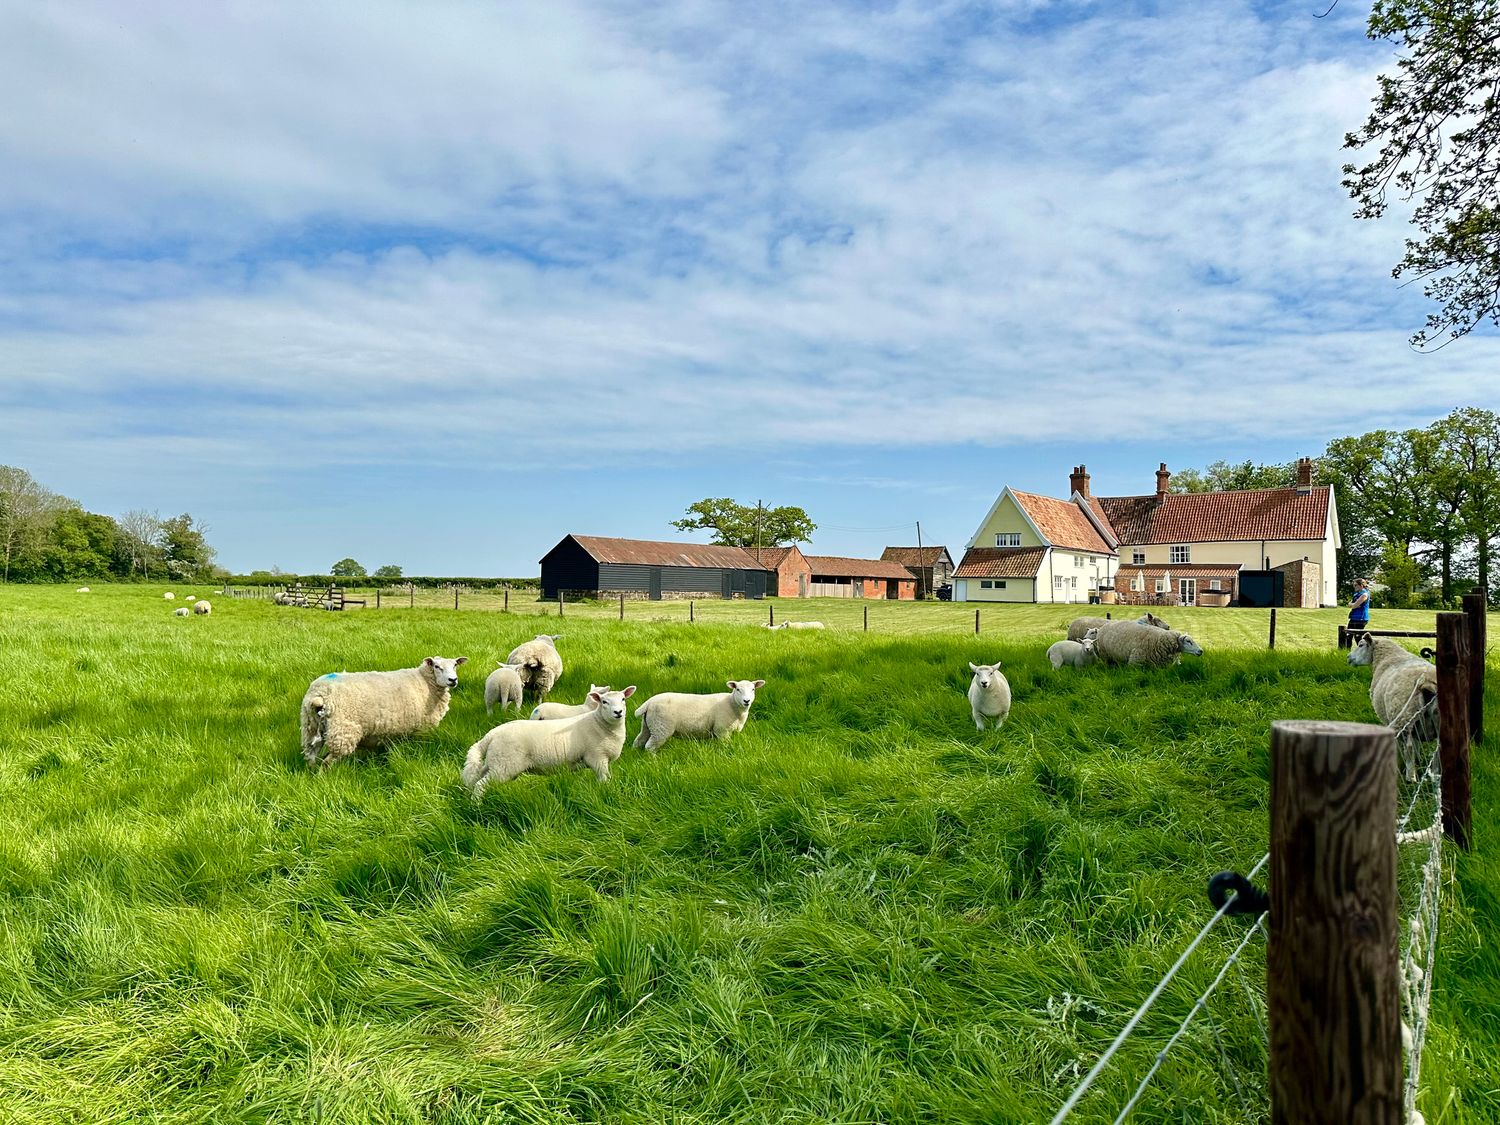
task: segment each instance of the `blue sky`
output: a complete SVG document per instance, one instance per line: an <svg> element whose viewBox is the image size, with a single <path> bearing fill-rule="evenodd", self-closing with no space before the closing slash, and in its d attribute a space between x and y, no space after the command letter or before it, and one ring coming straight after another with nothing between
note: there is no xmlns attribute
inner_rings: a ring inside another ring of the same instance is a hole
<svg viewBox="0 0 1500 1125"><path fill-rule="evenodd" d="M1210 3L736 3L724 2L147 5L0 3L0 439L0 458L104 513L142 507L199 516L227 567L319 571L344 555L417 573L526 574L564 532L672 538L669 521L706 494L805 506L819 525L817 552L874 555L921 519L924 540L961 547L1003 484L1061 494L1073 463L1087 462L1097 492L1148 492L1155 467L1316 454L1332 436L1429 421L1461 403L1500 408L1500 348L1491 332L1424 356L1406 346L1427 307L1389 279L1405 233L1400 218L1359 223L1339 185L1342 135L1361 121L1389 48L1363 39L1364 5Z"/></svg>

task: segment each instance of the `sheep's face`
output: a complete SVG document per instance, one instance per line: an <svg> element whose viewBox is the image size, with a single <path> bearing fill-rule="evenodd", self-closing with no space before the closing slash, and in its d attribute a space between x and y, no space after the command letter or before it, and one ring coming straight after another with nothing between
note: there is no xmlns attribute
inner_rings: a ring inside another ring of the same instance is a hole
<svg viewBox="0 0 1500 1125"><path fill-rule="evenodd" d="M1369 636L1361 636L1352 647L1347 659L1347 663L1352 666L1368 666L1372 664L1373 656L1373 645Z"/></svg>
<svg viewBox="0 0 1500 1125"><path fill-rule="evenodd" d="M1000 674L999 670L1003 662L997 662L992 665L976 665L970 662L969 667L973 673L975 683L983 690L988 690Z"/></svg>
<svg viewBox="0 0 1500 1125"><path fill-rule="evenodd" d="M1186 634L1180 634L1179 646L1182 653L1190 655L1199 656L1203 655L1203 648L1192 638Z"/></svg>
<svg viewBox="0 0 1500 1125"><path fill-rule="evenodd" d="M588 696L588 702L594 706L600 716L611 723L623 721L625 717L625 701L635 693L636 689L635 685L631 685L620 691L609 690L608 688L592 690Z"/></svg>
<svg viewBox="0 0 1500 1125"><path fill-rule="evenodd" d="M467 662L467 657L452 658L428 657L423 661L422 668L433 684L440 689L452 689L458 685L458 667Z"/></svg>
<svg viewBox="0 0 1500 1125"><path fill-rule="evenodd" d="M1096 642L1099 634L1099 628L1091 628L1085 634L1081 642L1091 646Z"/></svg>
<svg viewBox="0 0 1500 1125"><path fill-rule="evenodd" d="M765 680L743 680L739 681L729 680L725 682L730 691L733 705L742 710L748 710L754 702L756 690L763 686Z"/></svg>

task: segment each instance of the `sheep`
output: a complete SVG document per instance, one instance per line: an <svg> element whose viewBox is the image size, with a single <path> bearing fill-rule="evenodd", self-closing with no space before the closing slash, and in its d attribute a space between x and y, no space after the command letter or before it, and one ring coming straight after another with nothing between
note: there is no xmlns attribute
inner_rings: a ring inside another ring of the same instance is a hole
<svg viewBox="0 0 1500 1125"><path fill-rule="evenodd" d="M1058 670L1062 665L1067 664L1076 667L1084 667L1093 663L1096 658L1094 648L1098 631L1091 628L1081 641L1061 640L1054 643L1047 651L1047 657L1053 669Z"/></svg>
<svg viewBox="0 0 1500 1125"><path fill-rule="evenodd" d="M765 680L726 680L729 692L712 694L660 693L651 697L637 707L635 715L643 721L633 745L654 752L673 736L726 739L744 727L757 690L764 686Z"/></svg>
<svg viewBox="0 0 1500 1125"><path fill-rule="evenodd" d="M1067 639L1073 641L1081 641L1088 630L1100 628L1106 625L1119 623L1106 618L1092 617L1080 617L1072 621L1068 626ZM1167 623L1148 611L1135 619L1135 623L1165 630L1169 628Z"/></svg>
<svg viewBox="0 0 1500 1125"><path fill-rule="evenodd" d="M826 626L820 621L789 621L773 625L768 623L762 624L763 628L778 630L788 629L797 630L823 630Z"/></svg>
<svg viewBox="0 0 1500 1125"><path fill-rule="evenodd" d="M421 732L436 727L448 711L451 690L458 685L458 667L467 662L467 657L449 658L432 656L414 668L381 672L330 673L313 680L301 704L302 750L309 765L326 767L352 754L363 744Z"/></svg>
<svg viewBox="0 0 1500 1125"><path fill-rule="evenodd" d="M541 634L512 650L505 662L512 665L520 665L517 670L524 688L531 691L539 702L544 701L548 693L561 677L563 673L563 663L554 643L563 636Z"/></svg>
<svg viewBox="0 0 1500 1125"><path fill-rule="evenodd" d="M280 591L275 594L273 598L274 605L287 605L291 604L291 595L284 591Z"/></svg>
<svg viewBox="0 0 1500 1125"><path fill-rule="evenodd" d="M210 602L206 600L197 600L192 607L192 612L197 615L209 615L212 611L212 607Z"/></svg>
<svg viewBox="0 0 1500 1125"><path fill-rule="evenodd" d="M175 600L175 595L172 591L168 591L163 594L163 600Z"/></svg>
<svg viewBox="0 0 1500 1125"><path fill-rule="evenodd" d="M191 611L186 607L181 607L173 610L173 615L176 617L188 617Z"/></svg>
<svg viewBox="0 0 1500 1125"><path fill-rule="evenodd" d="M1372 706L1380 722L1412 737L1401 739L1408 778L1415 778L1414 741L1429 741L1437 738L1439 718L1436 669L1423 658L1410 652L1393 640L1361 635L1350 652L1346 661L1353 666L1370 666L1372 670L1370 695Z"/></svg>
<svg viewBox="0 0 1500 1125"><path fill-rule="evenodd" d="M487 677L484 687L484 700L486 713L490 714L498 702L502 711L511 706L518 712L522 709L523 685L516 666L501 662Z"/></svg>
<svg viewBox="0 0 1500 1125"><path fill-rule="evenodd" d="M490 782L506 782L522 774L564 766L591 768L601 783L609 780L609 763L621 756L626 734L626 700L636 692L634 684L620 691L592 692L589 699L595 707L588 713L563 721L518 720L494 727L470 747L460 777L476 801Z"/></svg>
<svg viewBox="0 0 1500 1125"><path fill-rule="evenodd" d="M85 586L76 589L75 593L85 594L91 592L89 587Z"/></svg>
<svg viewBox="0 0 1500 1125"><path fill-rule="evenodd" d="M555 721L560 719L573 718L596 709L597 703L587 696L583 703L575 705L547 702L539 704L534 708L529 717L533 720ZM590 684L589 694L609 692L609 685Z"/></svg>
<svg viewBox="0 0 1500 1125"><path fill-rule="evenodd" d="M968 692L972 717L978 731L984 731L986 720L993 720L996 730L1000 727L1008 716L1012 700L1010 688L1007 679L1000 670L1002 662L998 661L992 665L976 665L970 661L969 667L973 675Z"/></svg>
<svg viewBox="0 0 1500 1125"><path fill-rule="evenodd" d="M1094 645L1097 658L1108 664L1128 664L1154 666L1163 666L1177 662L1183 653L1200 656L1204 653L1202 647L1187 634L1131 621L1127 622L1110 622L1098 630Z"/></svg>

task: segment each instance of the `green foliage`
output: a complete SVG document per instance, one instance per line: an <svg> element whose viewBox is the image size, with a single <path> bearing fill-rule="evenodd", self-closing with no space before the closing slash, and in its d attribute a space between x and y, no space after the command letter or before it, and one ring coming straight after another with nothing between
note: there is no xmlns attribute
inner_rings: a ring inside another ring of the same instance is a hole
<svg viewBox="0 0 1500 1125"><path fill-rule="evenodd" d="M1418 561L1394 544L1388 544L1383 552L1378 577L1380 583L1387 587L1380 599L1382 605L1405 607L1412 604L1413 597L1423 583L1425 576Z"/></svg>
<svg viewBox="0 0 1500 1125"><path fill-rule="evenodd" d="M352 558L346 557L333 564L330 570L332 576L341 578L354 577L366 577L367 571L362 565Z"/></svg>
<svg viewBox="0 0 1500 1125"><path fill-rule="evenodd" d="M196 525L191 515L184 513L176 517L162 521L161 528L162 559L168 576L176 580L203 579L211 576L215 553L205 539L206 528Z"/></svg>
<svg viewBox="0 0 1500 1125"><path fill-rule="evenodd" d="M55 516L47 546L44 550L44 572L53 581L70 581L85 578L101 578L111 575L116 558L117 526L111 517L86 512L77 508L70 508Z"/></svg>
<svg viewBox="0 0 1500 1125"><path fill-rule="evenodd" d="M1385 213L1392 190L1402 200L1417 200L1410 220L1419 236L1407 239L1405 253L1392 276L1422 278L1425 294L1441 306L1411 339L1416 347L1461 336L1487 319L1500 324L1500 176L1500 104L1494 93L1500 82L1500 7L1492 0L1375 0L1368 24L1369 38L1391 40L1401 49L1394 75L1380 74L1372 111L1360 130L1345 137L1346 149L1378 148L1369 163L1344 165L1344 185L1357 204L1356 216L1376 219Z"/></svg>
<svg viewBox="0 0 1500 1125"><path fill-rule="evenodd" d="M729 498L706 498L689 506L686 518L672 522L672 527L685 531L709 529L715 531L713 543L746 547L787 545L810 540L817 527L802 508L787 506L767 508L741 504Z"/></svg>
<svg viewBox="0 0 1500 1125"><path fill-rule="evenodd" d="M378 567L373 573L373 577L384 580L393 580L402 578L402 567L392 564L389 564Z"/></svg>
<svg viewBox="0 0 1500 1125"><path fill-rule="evenodd" d="M1287 487L1296 484L1296 463L1261 465L1248 460L1234 465L1220 459L1203 470L1188 469L1175 472L1169 485L1173 493L1197 493L1217 491L1232 491Z"/></svg>

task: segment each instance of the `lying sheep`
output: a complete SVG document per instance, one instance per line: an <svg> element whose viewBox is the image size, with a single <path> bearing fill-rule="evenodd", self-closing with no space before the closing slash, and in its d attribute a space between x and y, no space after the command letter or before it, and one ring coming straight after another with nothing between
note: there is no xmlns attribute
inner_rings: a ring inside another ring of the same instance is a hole
<svg viewBox="0 0 1500 1125"><path fill-rule="evenodd" d="M1073 620L1068 626L1067 639L1073 641L1080 641L1090 629L1097 629L1109 624L1124 623L1123 619L1119 621L1096 617L1081 617ZM1135 623L1165 630L1169 628L1167 623L1148 611L1135 619Z"/></svg>
<svg viewBox="0 0 1500 1125"><path fill-rule="evenodd" d="M498 702L502 711L511 706L519 713L522 706L524 688L517 666L501 662L488 676L484 685L484 701L486 713L490 714Z"/></svg>
<svg viewBox="0 0 1500 1125"><path fill-rule="evenodd" d="M87 593L91 592L89 587L85 586L76 589L75 593Z"/></svg>
<svg viewBox="0 0 1500 1125"><path fill-rule="evenodd" d="M545 700L546 696L563 674L563 663L554 643L563 636L542 634L514 648L505 660L507 664L521 666L517 669L524 689L531 691L539 702Z"/></svg>
<svg viewBox="0 0 1500 1125"><path fill-rule="evenodd" d="M654 752L673 736L726 739L744 727L756 692L766 681L759 680L726 680L729 692L712 694L658 693L638 706L635 715L643 721L633 745Z"/></svg>
<svg viewBox="0 0 1500 1125"><path fill-rule="evenodd" d="M552 721L580 716L593 710L598 706L592 697L593 693L603 693L610 690L609 685L590 684L589 694L583 703L575 705L547 702L537 705L530 714L530 719L541 721Z"/></svg>
<svg viewBox="0 0 1500 1125"><path fill-rule="evenodd" d="M1151 666L1164 666L1177 662L1183 653L1201 656L1204 650L1189 635L1137 622L1110 622L1096 632L1095 647L1096 656L1108 664L1127 664Z"/></svg>
<svg viewBox="0 0 1500 1125"><path fill-rule="evenodd" d="M970 662L969 667L973 675L968 692L972 717L978 730L983 731L987 720L992 720L996 730L1004 723L1011 707L1012 699L1008 681L1000 670L1002 662L998 661L992 665L976 665Z"/></svg>
<svg viewBox="0 0 1500 1125"><path fill-rule="evenodd" d="M468 658L428 657L415 668L382 672L329 673L312 681L301 705L302 752L310 766L328 766L354 753L363 744L408 735L436 727L448 711L451 689L457 686L457 670Z"/></svg>
<svg viewBox="0 0 1500 1125"><path fill-rule="evenodd" d="M622 753L626 733L625 702L636 690L634 684L620 691L592 692L589 701L595 705L590 712L565 721L518 720L494 727L469 749L460 778L477 801L490 782L506 782L526 772L538 772L562 766L589 766L601 783L609 779L609 764Z"/></svg>
<svg viewBox="0 0 1500 1125"><path fill-rule="evenodd" d="M177 617L188 617L190 614L190 610L186 607L181 607L173 610L173 615Z"/></svg>
<svg viewBox="0 0 1500 1125"><path fill-rule="evenodd" d="M175 600L175 594L170 591L163 593L163 600Z"/></svg>
<svg viewBox="0 0 1500 1125"><path fill-rule="evenodd" d="M197 600L192 607L192 612L197 615L209 615L212 611L212 607L210 602L206 600Z"/></svg>
<svg viewBox="0 0 1500 1125"><path fill-rule="evenodd" d="M795 630L823 630L826 626L820 621L789 621L773 625L766 623L761 627L774 630L790 629Z"/></svg>
<svg viewBox="0 0 1500 1125"><path fill-rule="evenodd" d="M1095 645L1098 631L1091 628L1081 641L1061 640L1054 643L1047 651L1047 657L1053 669L1058 670L1065 664L1076 667L1086 667L1096 660Z"/></svg>
<svg viewBox="0 0 1500 1125"><path fill-rule="evenodd" d="M1361 635L1346 658L1350 665L1371 667L1371 704L1380 722L1399 732L1411 733L1412 739L1402 741L1428 741L1438 737L1438 704L1436 668L1391 639ZM1412 759L1407 759L1408 774L1412 771Z"/></svg>

